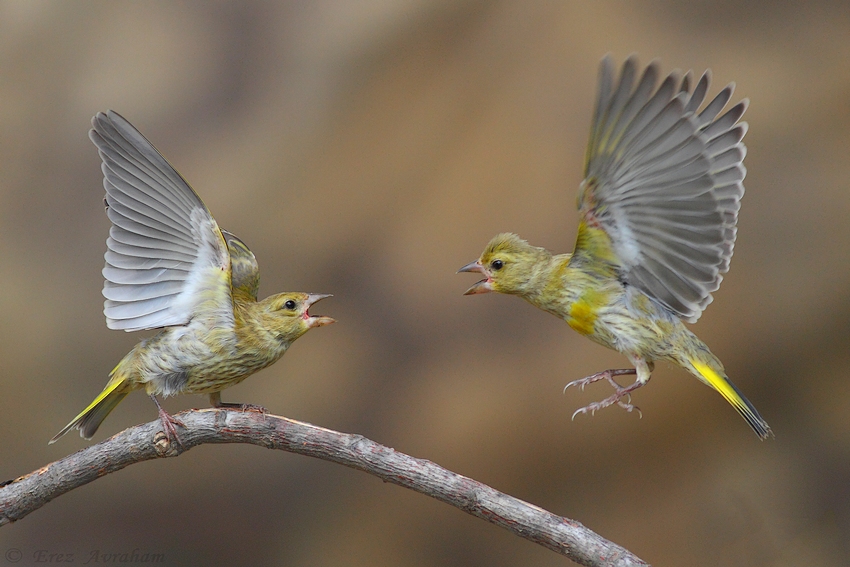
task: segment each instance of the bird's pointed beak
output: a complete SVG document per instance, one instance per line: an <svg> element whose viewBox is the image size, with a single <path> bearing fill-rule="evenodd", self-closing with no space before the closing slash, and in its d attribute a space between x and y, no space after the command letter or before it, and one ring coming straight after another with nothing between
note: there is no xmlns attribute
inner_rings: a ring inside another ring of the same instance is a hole
<svg viewBox="0 0 850 567"><path fill-rule="evenodd" d="M480 261L474 261L464 266L458 270L458 273L465 272L477 272L483 274L487 277L470 287L463 295L469 295L487 293L493 291L492 284L489 274L481 264Z"/></svg>
<svg viewBox="0 0 850 567"><path fill-rule="evenodd" d="M457 273L468 272L473 272L484 273L485 271L483 267L480 262L481 261L476 260L476 261L470 263L466 265L459 269Z"/></svg>
<svg viewBox="0 0 850 567"><path fill-rule="evenodd" d="M319 301L326 298L332 297L332 294L308 294L306 302L306 307L304 314L304 318L310 328L328 325L336 322L336 320L327 316L311 316L308 311L310 306Z"/></svg>

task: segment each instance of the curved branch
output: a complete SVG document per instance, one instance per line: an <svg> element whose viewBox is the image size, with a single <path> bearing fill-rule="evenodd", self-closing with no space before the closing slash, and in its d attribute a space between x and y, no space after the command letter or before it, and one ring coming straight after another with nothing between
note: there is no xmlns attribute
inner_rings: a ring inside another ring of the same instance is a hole
<svg viewBox="0 0 850 567"><path fill-rule="evenodd" d="M644 566L648 565L625 549L603 538L580 523L557 515L505 494L475 480L452 472L426 460L412 457L358 435L341 433L305 423L268 414L238 410L204 409L179 413L179 418L186 427L178 430L182 446L172 444L162 431L159 420L129 428L104 441L79 451L0 487L0 526L16 521L62 494L134 463L161 457L173 457L203 443L246 443L315 457L367 472L381 479L425 494L506 529L520 536L566 556L584 566Z"/></svg>

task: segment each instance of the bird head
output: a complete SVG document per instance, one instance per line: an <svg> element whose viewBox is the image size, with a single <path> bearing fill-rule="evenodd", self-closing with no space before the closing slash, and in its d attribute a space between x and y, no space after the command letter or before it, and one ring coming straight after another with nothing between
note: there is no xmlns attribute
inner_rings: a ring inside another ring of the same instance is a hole
<svg viewBox="0 0 850 567"><path fill-rule="evenodd" d="M331 294L311 294L299 292L285 292L268 297L262 302L264 308L263 319L263 325L281 340L291 342L298 338L312 328L326 325L336 322L333 318L325 316L314 316L309 313L309 308L315 303L325 298L331 297Z"/></svg>
<svg viewBox="0 0 850 567"><path fill-rule="evenodd" d="M493 238L482 253L479 259L461 268L458 272L478 272L486 277L466 290L465 295L485 293L493 291L502 293L522 295L527 292L529 287L542 262L552 256L545 249L533 246L515 234L509 233L502 233Z"/></svg>

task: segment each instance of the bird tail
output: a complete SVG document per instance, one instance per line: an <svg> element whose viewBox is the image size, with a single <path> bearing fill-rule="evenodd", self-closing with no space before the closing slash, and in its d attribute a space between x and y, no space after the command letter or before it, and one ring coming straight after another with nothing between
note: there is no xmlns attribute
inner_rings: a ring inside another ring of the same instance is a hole
<svg viewBox="0 0 850 567"><path fill-rule="evenodd" d="M699 377L724 397L747 422L759 437L763 439L773 435L771 429L755 408L729 379L719 364L706 363L692 358L689 361Z"/></svg>
<svg viewBox="0 0 850 567"><path fill-rule="evenodd" d="M113 372L113 376L104 389L87 407L50 440L49 444L53 443L73 429L79 429L81 437L87 440L91 439L102 422L107 416L123 399L133 389L128 381Z"/></svg>

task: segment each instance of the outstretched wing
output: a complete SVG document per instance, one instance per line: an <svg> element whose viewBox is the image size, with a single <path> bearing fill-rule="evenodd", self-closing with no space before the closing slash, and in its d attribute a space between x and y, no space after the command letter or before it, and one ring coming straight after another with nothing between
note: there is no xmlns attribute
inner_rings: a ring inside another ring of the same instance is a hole
<svg viewBox="0 0 850 567"><path fill-rule="evenodd" d="M213 318L219 325L233 325L230 283L230 259L227 246L216 222L197 194L146 138L119 114L109 111L93 117L90 138L97 147L102 161L107 214L112 223L105 256L104 311L109 328L129 331L183 325L198 315Z"/></svg>
<svg viewBox="0 0 850 567"><path fill-rule="evenodd" d="M726 87L698 114L710 82L710 71L704 73L691 94L689 72L680 83L677 72L670 74L656 90L658 66L650 63L635 87L636 59L627 59L615 86L612 60L607 56L601 63L598 94L586 159L585 179L579 194L579 210L585 225L605 230L625 282L634 285L689 322L695 322L712 299L711 293L717 290L731 260L746 168L742 164L746 151L742 140L748 125L739 121L748 104L745 99L720 116L734 89L734 83Z"/></svg>

